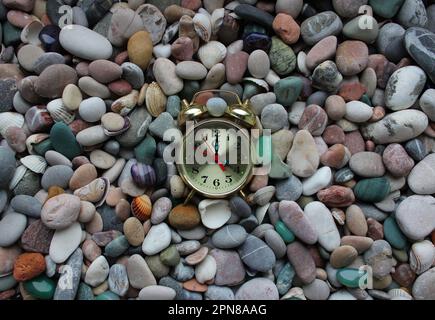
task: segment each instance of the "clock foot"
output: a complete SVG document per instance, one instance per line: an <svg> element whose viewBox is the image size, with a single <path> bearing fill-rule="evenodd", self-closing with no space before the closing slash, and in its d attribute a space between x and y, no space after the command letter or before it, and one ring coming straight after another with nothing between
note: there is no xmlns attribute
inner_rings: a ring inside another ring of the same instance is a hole
<svg viewBox="0 0 435 320"><path fill-rule="evenodd" d="M194 195L195 195L196 191L192 189L189 193L184 202L184 206L185 205L191 200Z"/></svg>

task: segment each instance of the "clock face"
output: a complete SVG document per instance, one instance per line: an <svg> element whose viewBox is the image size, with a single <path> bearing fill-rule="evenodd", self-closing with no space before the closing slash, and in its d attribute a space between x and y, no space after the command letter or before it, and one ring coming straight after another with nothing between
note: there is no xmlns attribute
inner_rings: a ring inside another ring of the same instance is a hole
<svg viewBox="0 0 435 320"><path fill-rule="evenodd" d="M250 176L252 167L250 152L250 143L247 131L239 127L235 124L227 120L221 119L213 119L204 121L196 125L193 131L186 133L183 148L183 159L184 164L179 165L180 172L184 179L192 188L209 197L217 198L226 196L239 190L247 181Z"/></svg>

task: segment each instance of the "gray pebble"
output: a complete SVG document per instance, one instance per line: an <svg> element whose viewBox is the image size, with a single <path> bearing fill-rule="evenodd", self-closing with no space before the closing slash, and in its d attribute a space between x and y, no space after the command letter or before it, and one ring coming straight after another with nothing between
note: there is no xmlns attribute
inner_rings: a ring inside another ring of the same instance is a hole
<svg viewBox="0 0 435 320"><path fill-rule="evenodd" d="M278 200L282 200L297 201L300 197L302 193L302 185L301 181L295 176L293 174L290 178L283 180L280 181L275 184L276 189L275 196Z"/></svg>

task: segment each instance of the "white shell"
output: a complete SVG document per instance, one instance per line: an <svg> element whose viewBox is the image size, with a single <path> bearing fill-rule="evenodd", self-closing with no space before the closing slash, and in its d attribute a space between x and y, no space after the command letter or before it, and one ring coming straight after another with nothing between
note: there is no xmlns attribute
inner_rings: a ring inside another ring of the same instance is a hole
<svg viewBox="0 0 435 320"><path fill-rule="evenodd" d="M433 244L427 240L422 241L414 243L411 248L410 255L410 267L416 274L420 274L426 271L431 268L434 262L435 258L435 248Z"/></svg>
<svg viewBox="0 0 435 320"><path fill-rule="evenodd" d="M64 105L61 98L59 98L49 102L46 107L51 116L55 122L65 122L63 123L69 124L74 120L75 116L75 114L70 112Z"/></svg>
<svg viewBox="0 0 435 320"><path fill-rule="evenodd" d="M23 165L30 170L36 173L44 173L47 166L47 164L46 160L42 157L38 155L29 155L27 156L20 159L20 160L22 164Z"/></svg>
<svg viewBox="0 0 435 320"><path fill-rule="evenodd" d="M12 190L14 189L24 176L28 169L23 165L19 165L21 166L17 167L11 180L9 185L9 189Z"/></svg>
<svg viewBox="0 0 435 320"><path fill-rule="evenodd" d="M215 35L217 34L221 26L222 26L225 13L225 9L224 8L220 8L214 10L211 16L212 34Z"/></svg>
<svg viewBox="0 0 435 320"><path fill-rule="evenodd" d="M28 24L22 29L20 38L23 43L27 43L39 46L42 43L39 39L39 34L43 27L43 25L40 21L36 20L34 21L33 21Z"/></svg>
<svg viewBox="0 0 435 320"><path fill-rule="evenodd" d="M263 224L262 223L267 212L270 206L270 203L268 203L263 206L257 207L256 212L256 217L259 224Z"/></svg>
<svg viewBox="0 0 435 320"><path fill-rule="evenodd" d="M231 215L231 211L229 206L229 202L226 200L215 200L205 199L199 203L198 207L203 225L211 229L216 229L222 226L230 219Z"/></svg>
<svg viewBox="0 0 435 320"><path fill-rule="evenodd" d="M211 21L210 17L203 13L197 13L193 18L194 28L199 37L206 42L210 41L212 29L211 25Z"/></svg>
<svg viewBox="0 0 435 320"><path fill-rule="evenodd" d="M3 137L4 136L6 131L9 127L17 127L21 128L24 124L24 117L22 114L14 112L2 112L4 113L0 113L0 133Z"/></svg>
<svg viewBox="0 0 435 320"><path fill-rule="evenodd" d="M264 80L251 77L247 77L243 78L244 83L245 82L249 82L253 83L258 86L262 88L267 92L269 91L269 87L268 83Z"/></svg>
<svg viewBox="0 0 435 320"><path fill-rule="evenodd" d="M211 69L215 65L223 61L227 54L227 49L224 44L218 41L211 41L206 44L200 47L198 51L198 56L200 60L204 65L207 69Z"/></svg>
<svg viewBox="0 0 435 320"><path fill-rule="evenodd" d="M413 297L405 291L399 288L395 288L390 290L389 289L388 293L391 297L391 300L413 300Z"/></svg>
<svg viewBox="0 0 435 320"><path fill-rule="evenodd" d="M41 142L48 138L49 138L49 134L43 133L38 133L36 134L30 135L26 140L26 146L29 153L30 154L34 154L33 149L33 144L36 144Z"/></svg>

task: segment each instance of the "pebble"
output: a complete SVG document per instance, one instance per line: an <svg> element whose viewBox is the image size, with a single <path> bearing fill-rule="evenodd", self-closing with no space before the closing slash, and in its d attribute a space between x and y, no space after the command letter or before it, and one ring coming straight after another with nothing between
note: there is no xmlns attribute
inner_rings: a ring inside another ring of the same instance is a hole
<svg viewBox="0 0 435 320"><path fill-rule="evenodd" d="M309 45L313 45L317 43L328 36L334 35L338 35L342 29L343 25L341 20L338 15L331 11L325 11L311 17L305 20L301 25L301 35L305 43Z"/></svg>
<svg viewBox="0 0 435 320"><path fill-rule="evenodd" d="M106 280L109 275L110 269L109 265L105 257L101 256L94 260L87 270L85 276L85 283L95 288L101 284Z"/></svg>
<svg viewBox="0 0 435 320"><path fill-rule="evenodd" d="M385 168L382 159L380 155L374 152L360 152L352 155L350 159L349 164L351 170L358 175L362 177L379 177L385 175Z"/></svg>
<svg viewBox="0 0 435 320"><path fill-rule="evenodd" d="M134 254L128 258L127 265L127 273L130 284L133 288L140 289L152 285L156 285L156 281L154 276L148 266L144 259L138 254Z"/></svg>
<svg viewBox="0 0 435 320"><path fill-rule="evenodd" d="M416 194L429 195L435 193L435 185L433 179L435 173L432 168L433 168L435 161L435 157L432 153L423 159L418 163L415 166L410 172L407 181L409 186Z"/></svg>
<svg viewBox="0 0 435 320"><path fill-rule="evenodd" d="M74 300L76 296L79 286L81 278L81 274L83 262L83 254L81 249L76 249L67 261L65 266L70 268L69 271L64 271L60 277L57 284L53 299L56 300Z"/></svg>
<svg viewBox="0 0 435 320"><path fill-rule="evenodd" d="M295 241L287 246L287 254L288 258L296 273L296 274L303 283L308 284L314 281L316 274L316 268L314 260L307 248L303 246L300 242Z"/></svg>
<svg viewBox="0 0 435 320"><path fill-rule="evenodd" d="M26 228L27 220L26 216L22 214L16 213L11 213L3 217L0 221L0 247L7 247L15 243L21 236Z"/></svg>
<svg viewBox="0 0 435 320"><path fill-rule="evenodd" d="M223 249L230 249L238 247L244 243L248 236L244 228L238 225L228 225L218 230L218 231L213 234L212 239L213 244L218 248Z"/></svg>
<svg viewBox="0 0 435 320"><path fill-rule="evenodd" d="M160 252L169 246L171 239L171 235L169 227L166 223L162 223L151 227L146 236L142 245L142 249L144 253L148 255L152 255Z"/></svg>
<svg viewBox="0 0 435 320"><path fill-rule="evenodd" d="M56 230L50 244L49 253L52 260L56 263L62 263L67 260L70 255L76 250L80 243L82 235L82 231L79 223L76 222L67 228L59 230Z"/></svg>
<svg viewBox="0 0 435 320"><path fill-rule="evenodd" d="M245 264L250 268L254 270L264 272L271 269L275 263L276 260L273 252L263 241L258 238L251 235L246 238L246 240L238 250L240 257Z"/></svg>
<svg viewBox="0 0 435 320"><path fill-rule="evenodd" d="M398 177L403 177L408 175L414 166L415 164L414 160L410 157L404 148L399 144L389 144L385 149L382 156L383 163L384 163L386 168L393 176Z"/></svg>
<svg viewBox="0 0 435 320"><path fill-rule="evenodd" d="M237 251L227 250L214 249L210 251L210 255L215 259L217 265L217 269L215 279L215 285L224 286L228 285L231 286L239 284L244 280L245 276L245 270L242 262Z"/></svg>
<svg viewBox="0 0 435 320"><path fill-rule="evenodd" d="M292 169L293 174L304 178L312 176L315 172L319 164L319 155L313 138L311 134L306 130L299 130L295 136L292 147L289 152L287 158L287 163Z"/></svg>

